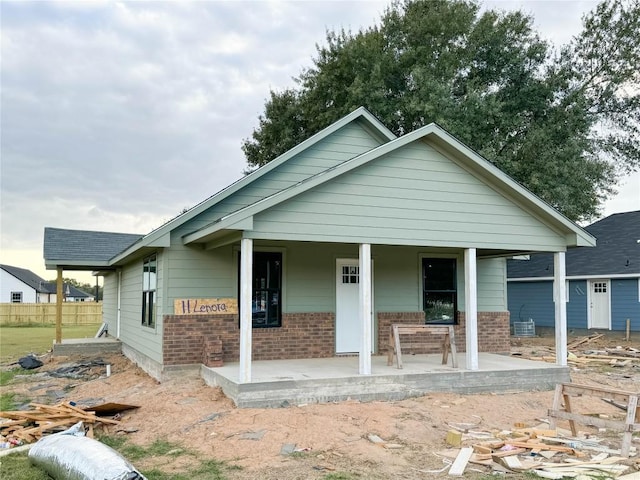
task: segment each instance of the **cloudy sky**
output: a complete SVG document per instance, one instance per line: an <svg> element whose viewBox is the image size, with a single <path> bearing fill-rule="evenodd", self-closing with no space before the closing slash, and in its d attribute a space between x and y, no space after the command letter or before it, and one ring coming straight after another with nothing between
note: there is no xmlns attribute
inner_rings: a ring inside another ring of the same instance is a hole
<svg viewBox="0 0 640 480"><path fill-rule="evenodd" d="M43 227L146 233L241 177L246 164L240 147L242 139L250 136L270 90L290 87L302 68L311 65L316 43L323 43L326 29L357 29L377 22L388 1L232 1L168 2L39 1L1 2L1 74L0 263L28 268L47 279L56 276L43 268L42 247ZM533 15L541 35L559 46L581 29L580 16L595 6L593 1L487 1L486 6L503 9L520 8ZM604 214L640 209L640 174L622 180L619 195L605 205ZM70 272L66 275L84 279L83 275Z"/></svg>

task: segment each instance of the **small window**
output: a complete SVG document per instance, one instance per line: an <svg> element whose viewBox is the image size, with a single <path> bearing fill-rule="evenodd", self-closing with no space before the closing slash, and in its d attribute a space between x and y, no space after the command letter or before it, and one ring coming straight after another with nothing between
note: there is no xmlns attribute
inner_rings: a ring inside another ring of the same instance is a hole
<svg viewBox="0 0 640 480"><path fill-rule="evenodd" d="M593 286L594 288L594 293L607 293L607 283L605 282L594 282Z"/></svg>
<svg viewBox="0 0 640 480"><path fill-rule="evenodd" d="M456 319L457 305L457 293L456 258L424 258L422 264L423 282L423 307L425 314L425 323L430 324L454 324Z"/></svg>
<svg viewBox="0 0 640 480"><path fill-rule="evenodd" d="M342 284L359 284L359 266L342 266Z"/></svg>
<svg viewBox="0 0 640 480"><path fill-rule="evenodd" d="M11 292L11 303L22 303L23 301L23 292Z"/></svg>
<svg viewBox="0 0 640 480"><path fill-rule="evenodd" d="M157 258L155 254L146 258L143 263L143 277L142 300L142 325L153 328L155 325L155 297L157 285Z"/></svg>

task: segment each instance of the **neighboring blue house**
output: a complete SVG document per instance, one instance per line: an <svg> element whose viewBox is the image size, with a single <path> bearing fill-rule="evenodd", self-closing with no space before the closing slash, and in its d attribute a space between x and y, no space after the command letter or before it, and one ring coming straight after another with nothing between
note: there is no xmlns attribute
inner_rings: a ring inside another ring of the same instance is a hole
<svg viewBox="0 0 640 480"><path fill-rule="evenodd" d="M640 331L640 210L612 215L596 222L584 229L597 238L597 246L593 248L577 248L568 250L566 257L566 274L568 283L567 328L586 329L625 330L628 318L632 331ZM529 260L511 259L507 265L508 287L508 307L512 323L533 320L536 327L554 327L553 276L553 256L549 254L532 254Z"/></svg>

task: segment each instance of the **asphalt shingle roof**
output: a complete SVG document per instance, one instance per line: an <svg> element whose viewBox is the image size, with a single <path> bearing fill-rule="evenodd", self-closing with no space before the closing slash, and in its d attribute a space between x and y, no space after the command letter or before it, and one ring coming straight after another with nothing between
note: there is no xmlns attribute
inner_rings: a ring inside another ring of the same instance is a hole
<svg viewBox="0 0 640 480"><path fill-rule="evenodd" d="M44 253L45 263L62 263L72 261L85 261L89 264L93 262L105 262L126 249L143 237L143 235L106 232L62 229L46 227L44 233Z"/></svg>
<svg viewBox="0 0 640 480"><path fill-rule="evenodd" d="M601 275L605 277L612 275L633 274L640 274L640 210L630 212L613 214L586 227L584 229L597 238L597 247L581 247L568 250L566 256L566 276L582 276ZM553 254L532 254L529 260L508 260L507 265L507 278L517 278L548 277L554 275L553 262Z"/></svg>
<svg viewBox="0 0 640 480"><path fill-rule="evenodd" d="M44 293L57 294L57 287L56 282L50 282L45 280L30 270L18 267L2 264L0 268L4 270L24 283L39 293ZM92 296L92 295L77 288L69 284L65 283L63 288L66 296L80 298L86 298Z"/></svg>
<svg viewBox="0 0 640 480"><path fill-rule="evenodd" d="M4 270L13 276L38 292L49 293L47 286L47 282L43 279L31 271L27 269L22 268L8 265L0 265L0 268Z"/></svg>

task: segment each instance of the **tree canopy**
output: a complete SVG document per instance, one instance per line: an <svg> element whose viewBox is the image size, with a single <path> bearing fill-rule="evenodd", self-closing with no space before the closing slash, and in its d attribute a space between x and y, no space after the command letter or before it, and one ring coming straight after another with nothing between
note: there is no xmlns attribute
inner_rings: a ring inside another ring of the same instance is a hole
<svg viewBox="0 0 640 480"><path fill-rule="evenodd" d="M365 106L398 136L435 121L440 125L574 221L596 217L601 202L611 193L618 175L640 168L640 5L638 1L605 0L583 18L583 31L568 44L555 49L534 30L533 18L519 11L482 10L476 1L456 0L406 1L393 3L383 14L380 23L354 33L347 31L327 31L326 44L318 46L312 67L304 69L296 79L297 87L271 92L258 126L242 146L250 169L260 167L358 107Z"/></svg>

